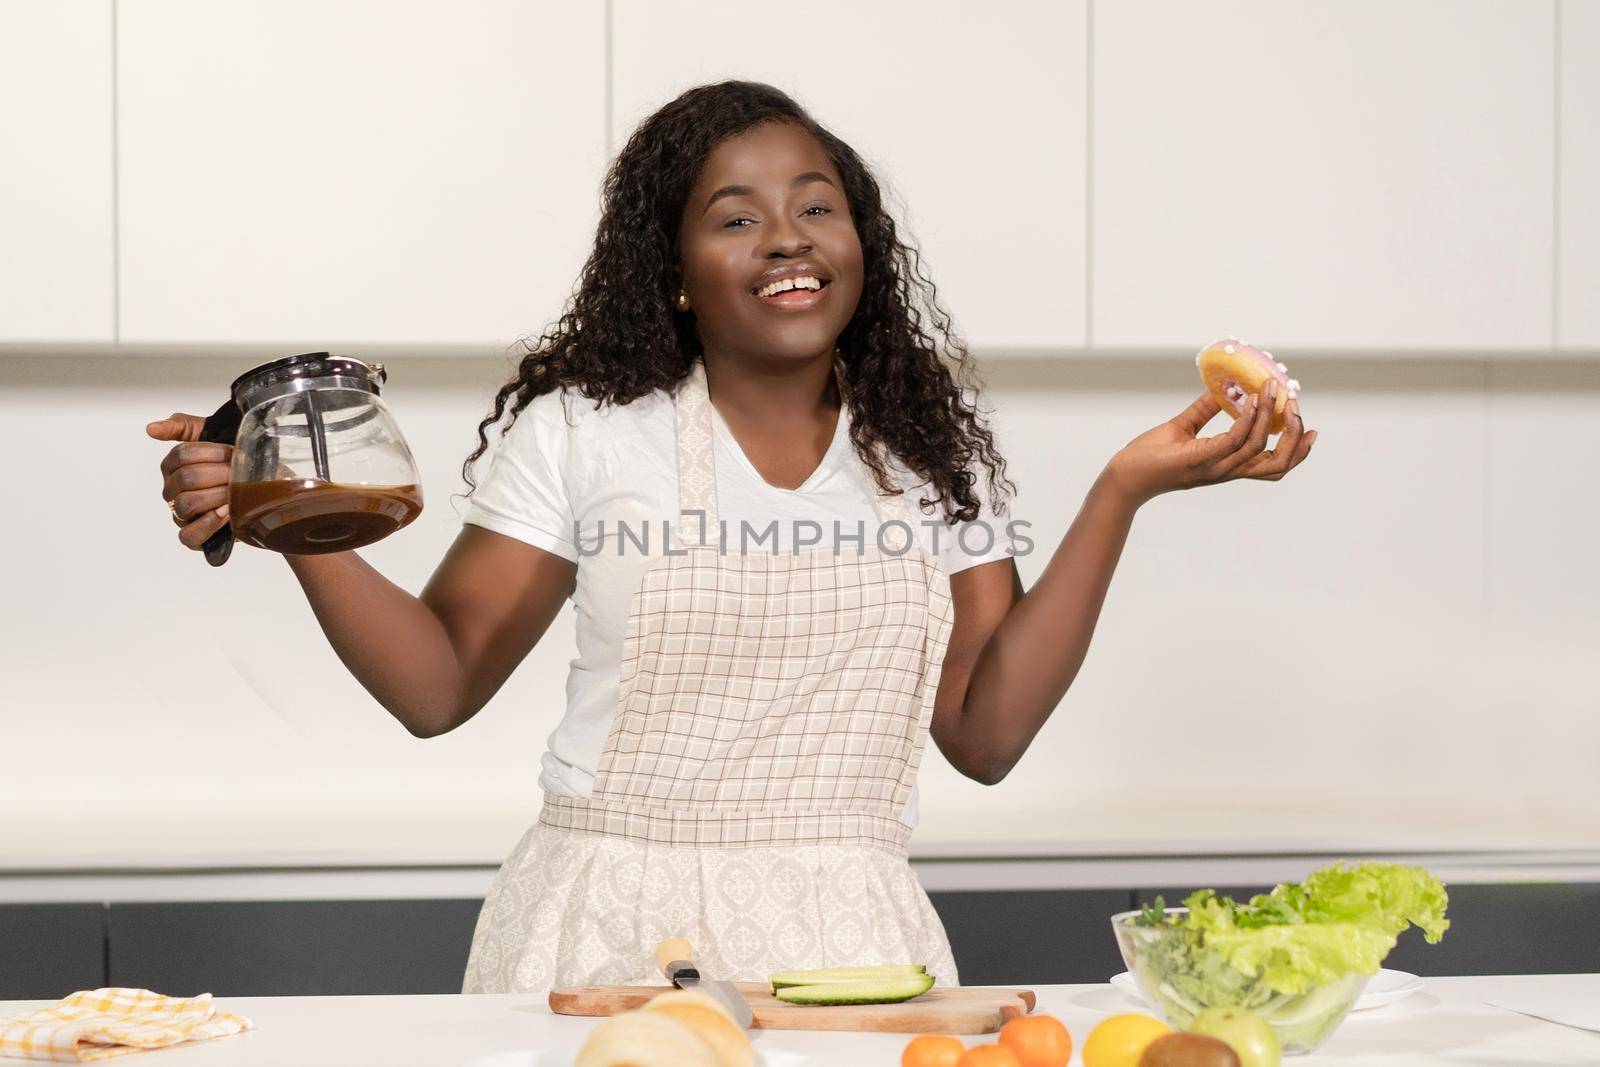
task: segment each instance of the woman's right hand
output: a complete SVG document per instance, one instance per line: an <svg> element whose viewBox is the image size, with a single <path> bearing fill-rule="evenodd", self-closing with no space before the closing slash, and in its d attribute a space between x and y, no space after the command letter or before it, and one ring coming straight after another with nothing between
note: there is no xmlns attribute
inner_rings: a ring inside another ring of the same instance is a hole
<svg viewBox="0 0 1600 1067"><path fill-rule="evenodd" d="M179 442L167 453L160 466L163 476L162 497L168 504L174 521L179 527L178 539L186 548L200 550L207 539L228 521L229 487L233 446L198 440L205 420L202 416L174 412L169 418L149 423L145 430L152 439Z"/></svg>

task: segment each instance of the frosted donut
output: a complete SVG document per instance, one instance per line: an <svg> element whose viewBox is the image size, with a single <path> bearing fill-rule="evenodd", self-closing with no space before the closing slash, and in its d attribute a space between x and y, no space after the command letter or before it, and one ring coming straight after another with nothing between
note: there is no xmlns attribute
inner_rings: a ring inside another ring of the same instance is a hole
<svg viewBox="0 0 1600 1067"><path fill-rule="evenodd" d="M664 1012L649 1012L634 1010L604 1019L591 1031L577 1055L573 1067L720 1067L719 1056L694 1028Z"/></svg>
<svg viewBox="0 0 1600 1067"><path fill-rule="evenodd" d="M1241 417L1247 396L1259 393L1270 377L1279 382L1269 432L1276 434L1285 429L1285 411L1290 400L1298 397L1300 382L1288 376L1286 366L1273 358L1271 354L1230 336L1209 344L1198 353L1195 361L1208 390L1221 409L1235 419Z"/></svg>

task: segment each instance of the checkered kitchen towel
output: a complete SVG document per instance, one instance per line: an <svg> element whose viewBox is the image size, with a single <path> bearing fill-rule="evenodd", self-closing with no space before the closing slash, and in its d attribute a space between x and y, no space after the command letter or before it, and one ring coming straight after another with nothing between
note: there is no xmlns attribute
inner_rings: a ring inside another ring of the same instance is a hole
<svg viewBox="0 0 1600 1067"><path fill-rule="evenodd" d="M0 1020L0 1057L77 1062L105 1059L134 1052L234 1034L252 1028L249 1019L214 1008L210 993L191 998L169 997L143 989L103 988L73 993L55 1005Z"/></svg>

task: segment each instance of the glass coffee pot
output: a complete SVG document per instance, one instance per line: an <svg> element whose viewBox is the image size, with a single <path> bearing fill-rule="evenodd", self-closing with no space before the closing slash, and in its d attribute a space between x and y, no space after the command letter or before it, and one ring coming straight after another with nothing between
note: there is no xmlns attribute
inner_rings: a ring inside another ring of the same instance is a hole
<svg viewBox="0 0 1600 1067"><path fill-rule="evenodd" d="M202 546L208 562L218 567L228 560L234 539L284 554L305 555L339 552L372 544L410 523L423 510L420 481L412 454L379 393L387 375L382 365L322 352L289 356L252 369L232 383L230 399L206 420L200 439L234 445L229 492L230 521Z"/></svg>

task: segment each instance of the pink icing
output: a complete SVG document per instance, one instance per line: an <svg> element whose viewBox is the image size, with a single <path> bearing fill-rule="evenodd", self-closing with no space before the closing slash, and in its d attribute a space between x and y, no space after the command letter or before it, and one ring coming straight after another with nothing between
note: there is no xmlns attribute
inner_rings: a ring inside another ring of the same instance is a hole
<svg viewBox="0 0 1600 1067"><path fill-rule="evenodd" d="M1254 360L1275 376L1281 384L1287 386L1288 376L1284 371L1278 370L1276 361L1267 355L1263 350L1235 339L1226 339L1211 344L1208 348L1224 348L1229 345L1233 346L1235 353L1244 355Z"/></svg>
<svg viewBox="0 0 1600 1067"><path fill-rule="evenodd" d="M1204 350L1224 350L1230 346L1235 354L1241 354L1257 362L1271 374L1291 397L1296 396L1299 390L1299 383L1290 379L1284 367L1263 350L1232 337L1216 341L1206 346Z"/></svg>

